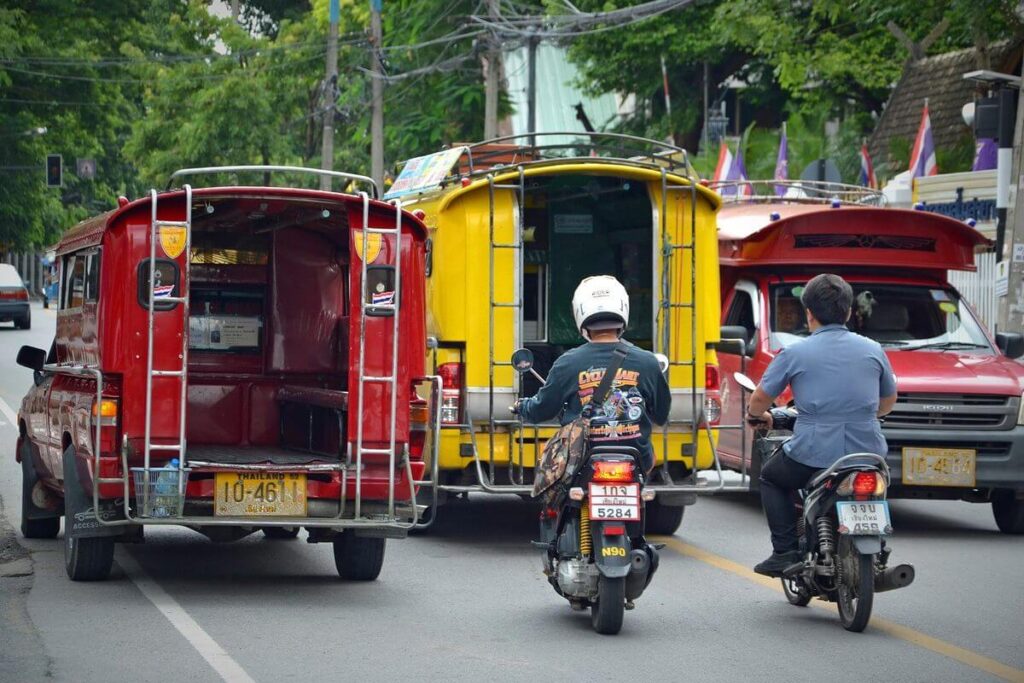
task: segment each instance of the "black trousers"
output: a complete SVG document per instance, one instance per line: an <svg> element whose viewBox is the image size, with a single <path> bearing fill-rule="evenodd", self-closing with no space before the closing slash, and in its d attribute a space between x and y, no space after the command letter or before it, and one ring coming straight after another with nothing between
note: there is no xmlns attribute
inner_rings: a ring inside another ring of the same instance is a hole
<svg viewBox="0 0 1024 683"><path fill-rule="evenodd" d="M795 492L804 487L807 483L821 469L808 466L791 459L784 453L780 452L770 459L763 465L759 479L761 499L770 530L773 549L777 554L798 550L797 523L798 519L794 501Z"/></svg>

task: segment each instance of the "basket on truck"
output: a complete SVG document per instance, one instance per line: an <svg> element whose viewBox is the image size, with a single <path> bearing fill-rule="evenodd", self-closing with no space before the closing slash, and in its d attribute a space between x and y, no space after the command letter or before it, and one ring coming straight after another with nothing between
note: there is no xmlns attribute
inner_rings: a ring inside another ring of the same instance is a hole
<svg viewBox="0 0 1024 683"><path fill-rule="evenodd" d="M713 429L720 415L719 378L714 347L719 338L719 304L715 220L720 198L697 183L681 148L626 135L589 133L538 133L461 146L409 161L387 195L402 198L410 209L423 212L430 234L428 265L428 332L437 340L427 364L444 382L440 450L429 459L432 498L420 497L434 508L449 496L472 492L530 494L536 458L557 425L521 426L506 410L518 393L529 397L540 387L531 375L518 376L507 361L514 349L524 346L534 354L538 371L545 374L562 353L583 343L572 317L570 302L575 287L585 276L607 274L624 283L631 298L631 317L624 337L644 348L667 356L673 400L669 425L652 436L657 465L651 483L657 497L648 505L648 531L671 534L681 523L684 506L695 501L697 493L724 490L725 482L699 479L696 471L716 466Z"/></svg>
<svg viewBox="0 0 1024 683"><path fill-rule="evenodd" d="M363 176L286 167L220 167L180 170L171 178L281 172L325 175L349 183L366 183L367 192L346 193L285 187L227 185L197 189L187 185L130 202L68 230L56 249L60 277L56 338L49 352L23 346L17 361L35 371L35 383L21 405L17 451L24 475L23 532L27 537L55 537L65 517L65 565L72 580L103 579L110 571L115 542L137 540L146 525L185 525L217 541L235 540L259 529L270 538L292 537L305 527L310 542L332 542L338 571L344 579L375 579L382 567L386 538L401 538L419 521L415 482L424 475L423 450L438 420L440 385L424 373L426 232L421 222L396 203L381 202L373 182Z"/></svg>

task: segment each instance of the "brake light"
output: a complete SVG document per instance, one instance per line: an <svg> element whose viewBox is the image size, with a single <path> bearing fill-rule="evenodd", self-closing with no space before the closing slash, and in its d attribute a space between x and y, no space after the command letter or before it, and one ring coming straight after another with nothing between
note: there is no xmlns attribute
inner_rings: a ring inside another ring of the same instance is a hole
<svg viewBox="0 0 1024 683"><path fill-rule="evenodd" d="M626 529L624 525L606 525L603 529L603 536L609 536L626 535Z"/></svg>
<svg viewBox="0 0 1024 683"><path fill-rule="evenodd" d="M12 287L8 288L0 288L0 299L6 299L26 301L28 300L28 294L27 289L20 287Z"/></svg>
<svg viewBox="0 0 1024 683"><path fill-rule="evenodd" d="M440 364L437 368L437 374L441 377L443 385L441 402L441 424L446 425L457 425L461 423L461 398L462 390L461 365L457 362Z"/></svg>
<svg viewBox="0 0 1024 683"><path fill-rule="evenodd" d="M410 403L410 419L409 448L410 456L414 459L422 459L429 418L429 406L427 401L418 398Z"/></svg>
<svg viewBox="0 0 1024 683"><path fill-rule="evenodd" d="M720 375L719 366L712 364L705 365L705 394L703 410L704 414L704 421L711 426L717 426L720 422L722 414L722 405L720 391Z"/></svg>
<svg viewBox="0 0 1024 683"><path fill-rule="evenodd" d="M593 480L598 481L632 481L634 466L632 462L626 461L597 461L593 463Z"/></svg>
<svg viewBox="0 0 1024 683"><path fill-rule="evenodd" d="M858 472L854 477L852 488L855 496L868 496L875 493L877 486L878 476L873 472Z"/></svg>

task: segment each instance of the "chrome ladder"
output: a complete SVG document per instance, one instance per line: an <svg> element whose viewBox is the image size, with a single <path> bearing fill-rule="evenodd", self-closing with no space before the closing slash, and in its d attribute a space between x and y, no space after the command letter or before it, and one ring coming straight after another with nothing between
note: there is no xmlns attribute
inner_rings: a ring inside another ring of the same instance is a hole
<svg viewBox="0 0 1024 683"><path fill-rule="evenodd" d="M148 303L147 310L147 362L144 434L144 485L143 498L148 497L150 489L152 451L175 453L178 458L178 500L184 499L183 471L186 467L186 432L187 374L189 347L189 299L191 252L192 188L186 183L183 187L185 198L185 221L167 221L158 219L158 195L155 189L150 190L151 212ZM161 228L179 228L185 230L184 263L180 268L178 296L161 297L159 301L175 303L182 322L182 342L179 367L175 369L155 369L153 353L155 320L156 246ZM179 386L179 426L177 443L152 444L152 421L154 381L163 378L177 379ZM125 478L131 476L130 471L125 471ZM143 510L148 501L144 500L141 505Z"/></svg>

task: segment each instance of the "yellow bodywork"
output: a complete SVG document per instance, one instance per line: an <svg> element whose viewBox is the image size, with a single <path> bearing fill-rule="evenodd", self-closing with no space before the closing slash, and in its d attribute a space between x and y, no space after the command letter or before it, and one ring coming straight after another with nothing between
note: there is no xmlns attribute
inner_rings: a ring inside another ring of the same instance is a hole
<svg viewBox="0 0 1024 683"><path fill-rule="evenodd" d="M440 342L428 359L428 369L450 362L462 362L464 387L478 396L489 390L493 371L494 414L506 420L518 378L508 365L492 367L488 361L491 343L496 361L507 361L520 342L517 312L514 308L495 308L493 335L490 320L490 268L494 265L494 301L512 301L521 266L516 249L491 249L492 183L480 176L470 184L436 190L404 201L405 208L424 211L432 243L432 272L428 280L428 331ZM712 345L719 340L720 314L717 240L715 215L721 203L717 194L699 185L692 190L688 179L646 164L600 159L524 164L521 171L526 180L538 175L613 176L629 182L645 183L653 212L655 288L660 296L665 236L673 244L696 247L695 273L688 248L673 250L670 301L674 304L695 304L694 308L671 307L669 320L659 314L654 328L654 350L666 354L672 363L692 363L670 367L669 382L674 391L703 390L706 363L717 363ZM494 463L496 472L511 462L532 468L535 461L535 446L553 433L553 428L539 428L536 442L534 428L527 426L524 436L525 448L518 447L518 436L503 425L491 438L486 414L474 420L475 440L482 464ZM493 188L494 242L514 244L519 217L517 190L509 188L520 182L519 168L494 171ZM674 460L692 468L693 430L687 425L672 426L666 438L656 426L652 437L657 463ZM439 465L441 472L474 469L470 433L456 428L442 429ZM714 452L704 430L699 429L697 468L711 467ZM670 348L661 348L666 323L671 326ZM663 202L662 183L682 189L670 190ZM550 302L550 306L571 306L568 300ZM684 393L674 400L694 401Z"/></svg>

